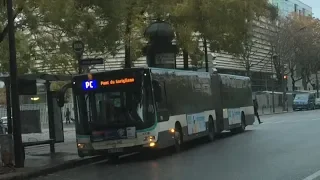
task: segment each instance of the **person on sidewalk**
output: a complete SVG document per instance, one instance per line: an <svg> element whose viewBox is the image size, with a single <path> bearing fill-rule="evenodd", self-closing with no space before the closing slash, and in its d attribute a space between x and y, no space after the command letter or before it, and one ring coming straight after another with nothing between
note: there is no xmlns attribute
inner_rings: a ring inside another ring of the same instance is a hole
<svg viewBox="0 0 320 180"><path fill-rule="evenodd" d="M66 124L69 124L67 123L71 124L70 120L70 116L71 114L69 108L67 108L66 111L65 116L66 120Z"/></svg>
<svg viewBox="0 0 320 180"><path fill-rule="evenodd" d="M256 99L254 99L253 102L254 109L254 113L258 120L259 124L264 123L262 122L261 122L258 112L258 104Z"/></svg>

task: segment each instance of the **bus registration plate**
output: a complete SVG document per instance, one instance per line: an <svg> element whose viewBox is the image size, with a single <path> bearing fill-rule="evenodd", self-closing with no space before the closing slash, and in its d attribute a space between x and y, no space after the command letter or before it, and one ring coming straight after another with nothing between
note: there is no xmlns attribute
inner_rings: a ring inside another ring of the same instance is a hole
<svg viewBox="0 0 320 180"><path fill-rule="evenodd" d="M123 152L123 148L111 148L113 149L108 149L108 152L111 153L119 153Z"/></svg>

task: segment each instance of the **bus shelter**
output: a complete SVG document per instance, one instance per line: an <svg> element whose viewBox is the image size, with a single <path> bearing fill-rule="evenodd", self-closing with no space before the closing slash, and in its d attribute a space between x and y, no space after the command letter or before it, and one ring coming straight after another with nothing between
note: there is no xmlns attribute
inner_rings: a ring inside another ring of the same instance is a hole
<svg viewBox="0 0 320 180"><path fill-rule="evenodd" d="M62 116L61 108L58 106L57 101L58 96L56 91L51 90L51 84L58 81L63 82L71 82L72 76L70 75L59 75L47 74L44 73L40 74L27 74L18 76L18 83L19 95L36 95L38 90L37 84L43 84L45 88L45 92L47 108L47 116L48 122L49 136L47 140L43 140L32 142L22 142L23 153L26 146L34 146L46 144L50 144L50 152L53 153L55 152L55 143L64 142L64 136ZM0 76L0 81L4 82L6 90L6 110L7 118L8 134L12 134L12 122L13 122L12 118L11 107L10 79L9 76ZM23 127L23 120L25 120L29 123L36 125L32 128L38 129L37 124L31 121L36 117L33 111L20 111L20 113L26 113L21 115L21 123ZM21 105L19 109L21 110Z"/></svg>

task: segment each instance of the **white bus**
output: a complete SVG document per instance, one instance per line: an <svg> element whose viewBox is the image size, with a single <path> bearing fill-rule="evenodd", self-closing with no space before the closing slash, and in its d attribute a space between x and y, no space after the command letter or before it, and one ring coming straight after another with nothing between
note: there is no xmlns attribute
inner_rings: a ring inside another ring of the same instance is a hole
<svg viewBox="0 0 320 180"><path fill-rule="evenodd" d="M76 133L78 152L80 157L96 155L107 155L116 160L120 155L152 148L165 148L173 145L178 152L185 142L202 137L207 137L210 141L214 140L215 135L225 130L229 130L233 132L243 132L247 125L254 124L254 114L250 79L246 77L220 74L212 74L205 72L186 71L171 69L145 68L132 68L77 76L73 78L72 87L74 98Z"/></svg>

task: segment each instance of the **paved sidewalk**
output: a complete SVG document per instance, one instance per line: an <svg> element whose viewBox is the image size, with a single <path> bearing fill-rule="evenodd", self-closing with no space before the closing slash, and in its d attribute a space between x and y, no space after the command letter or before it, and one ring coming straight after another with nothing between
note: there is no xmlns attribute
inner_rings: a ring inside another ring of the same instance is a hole
<svg viewBox="0 0 320 180"><path fill-rule="evenodd" d="M50 155L49 145L37 146L30 147L26 148L25 168L15 169L15 171L10 173L2 174L6 170L0 169L0 180L8 180L25 179L44 175L62 170L71 168L103 160L103 157L98 156L86 158L79 158L77 154L76 143L74 142L67 142L65 143L56 144L56 153ZM11 169L6 169L7 171Z"/></svg>
<svg viewBox="0 0 320 180"><path fill-rule="evenodd" d="M36 133L26 134L22 134L22 141L25 142L30 142L39 141L48 140L49 138L49 129L42 129L42 133ZM75 133L75 129L74 127L70 127L68 128L64 128L64 142L75 142L76 137Z"/></svg>
<svg viewBox="0 0 320 180"><path fill-rule="evenodd" d="M95 162L103 160L103 157L98 157L98 156L86 158L79 158L77 153L75 131L74 125L65 125L64 132L65 142L55 144L56 153L52 154L50 152L50 145L42 145L36 146L26 147L25 152L25 168L15 169L6 168L0 167L0 180L6 180L25 179L53 173L60 170L72 168L78 166ZM44 127L41 133L23 134L22 136L23 142L30 142L48 140L49 138L49 128Z"/></svg>

